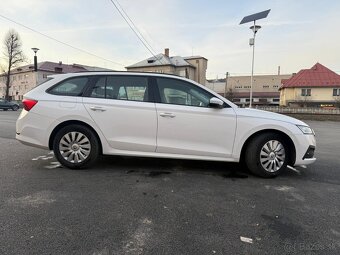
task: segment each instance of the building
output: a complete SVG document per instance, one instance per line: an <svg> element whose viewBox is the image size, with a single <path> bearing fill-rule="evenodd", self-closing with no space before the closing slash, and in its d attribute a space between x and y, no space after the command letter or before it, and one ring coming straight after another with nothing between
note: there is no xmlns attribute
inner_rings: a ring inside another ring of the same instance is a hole
<svg viewBox="0 0 340 255"><path fill-rule="evenodd" d="M207 81L206 86L218 93L226 97L232 101L236 104L241 106L245 106L249 105L250 99L251 76L228 76L228 79L210 80ZM253 75L253 105L279 105L280 98L280 94L279 89L281 85L281 79L288 79L293 75L286 74L284 75L278 74L276 75Z"/></svg>
<svg viewBox="0 0 340 255"><path fill-rule="evenodd" d="M155 56L126 67L127 71L153 72L172 74L188 78L197 82L201 84L205 84L206 78L207 62L209 61L205 58L200 56L180 57L182 56L169 56L169 48L166 48L164 54L161 53Z"/></svg>
<svg viewBox="0 0 340 255"><path fill-rule="evenodd" d="M311 69L303 69L289 79L282 81L282 85L280 89L280 106L303 107L331 107L340 106L340 76L326 67L319 63L316 63Z"/></svg>
<svg viewBox="0 0 340 255"><path fill-rule="evenodd" d="M58 63L46 61L38 63L37 68L37 72L34 71L34 64L19 67L12 69L10 79L10 83L9 94L10 100L22 100L24 94L39 84L46 80L48 75L64 73L80 72L85 71L108 71L110 70L98 67L93 67L82 65L76 64L68 65L61 62ZM6 79L7 79L5 74L0 74L0 98L4 98L6 93Z"/></svg>

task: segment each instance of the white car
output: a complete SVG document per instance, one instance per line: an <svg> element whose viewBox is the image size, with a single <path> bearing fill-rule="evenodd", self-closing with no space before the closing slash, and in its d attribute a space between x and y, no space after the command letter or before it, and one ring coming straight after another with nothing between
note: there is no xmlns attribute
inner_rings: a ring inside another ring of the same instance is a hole
<svg viewBox="0 0 340 255"><path fill-rule="evenodd" d="M219 161L237 162L244 161L251 172L262 177L275 177L289 166L307 165L314 162L315 138L314 132L306 123L290 117L260 110L239 108L228 100L203 86L187 79L175 76L150 73L111 72L86 72L80 73L52 75L49 80L24 95L23 103L24 107L16 123L16 139L25 144L52 150L62 165L74 169L84 168L95 162L100 154Z"/></svg>

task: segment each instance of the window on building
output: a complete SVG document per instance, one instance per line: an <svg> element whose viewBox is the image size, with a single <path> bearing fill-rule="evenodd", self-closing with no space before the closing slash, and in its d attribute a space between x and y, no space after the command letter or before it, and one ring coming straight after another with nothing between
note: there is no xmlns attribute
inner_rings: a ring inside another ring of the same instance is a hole
<svg viewBox="0 0 340 255"><path fill-rule="evenodd" d="M340 89L333 89L333 96L340 96Z"/></svg>
<svg viewBox="0 0 340 255"><path fill-rule="evenodd" d="M269 88L269 85L263 85L263 88Z"/></svg>
<svg viewBox="0 0 340 255"><path fill-rule="evenodd" d="M311 89L301 89L301 96L311 96Z"/></svg>
<svg viewBox="0 0 340 255"><path fill-rule="evenodd" d="M275 102L279 102L281 100L278 98L273 98L273 100L271 101Z"/></svg>
<svg viewBox="0 0 340 255"><path fill-rule="evenodd" d="M280 86L276 85L273 85L273 88L278 88Z"/></svg>

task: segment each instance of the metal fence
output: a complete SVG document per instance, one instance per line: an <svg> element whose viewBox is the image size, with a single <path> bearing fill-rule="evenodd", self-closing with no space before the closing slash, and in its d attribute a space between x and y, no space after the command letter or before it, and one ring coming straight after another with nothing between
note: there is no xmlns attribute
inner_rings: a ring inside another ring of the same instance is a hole
<svg viewBox="0 0 340 255"><path fill-rule="evenodd" d="M310 107L300 108L296 108L282 107L262 106L258 106L257 109L259 109L273 112L287 114L309 114L328 115L340 115L340 109L335 109L315 108Z"/></svg>

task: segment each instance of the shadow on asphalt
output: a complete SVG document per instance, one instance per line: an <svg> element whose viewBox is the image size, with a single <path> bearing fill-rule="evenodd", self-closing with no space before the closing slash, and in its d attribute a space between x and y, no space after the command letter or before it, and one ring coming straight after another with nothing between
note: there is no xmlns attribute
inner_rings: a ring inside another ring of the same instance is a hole
<svg viewBox="0 0 340 255"><path fill-rule="evenodd" d="M156 177L180 172L185 173L207 175L213 175L220 176L224 178L248 178L249 174L242 165L243 164L222 162L186 160L172 159L147 158L139 157L106 156L102 156L94 167L85 170L88 171L106 171L110 170L117 171L118 169L128 174L137 174L149 177Z"/></svg>

